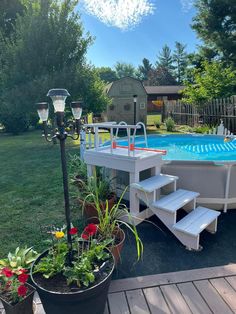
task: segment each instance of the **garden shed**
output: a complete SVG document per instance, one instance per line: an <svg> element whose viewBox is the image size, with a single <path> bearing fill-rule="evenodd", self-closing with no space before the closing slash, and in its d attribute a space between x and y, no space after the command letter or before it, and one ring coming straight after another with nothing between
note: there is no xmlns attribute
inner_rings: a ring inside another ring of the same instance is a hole
<svg viewBox="0 0 236 314"><path fill-rule="evenodd" d="M107 107L107 112L103 114L107 121L115 121L117 122L124 121L128 124L132 124L136 123L140 121L146 124L147 108L147 94L145 89L141 81L137 79L130 77L125 77L111 83L106 87L106 91L108 95L112 100L112 104ZM134 97L135 94L138 97Z"/></svg>

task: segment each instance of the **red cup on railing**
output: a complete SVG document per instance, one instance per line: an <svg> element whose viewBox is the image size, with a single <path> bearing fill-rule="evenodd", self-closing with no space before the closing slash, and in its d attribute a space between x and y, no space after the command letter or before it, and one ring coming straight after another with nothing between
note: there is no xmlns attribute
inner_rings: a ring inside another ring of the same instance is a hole
<svg viewBox="0 0 236 314"><path fill-rule="evenodd" d="M112 144L112 148L115 149L117 148L117 145L115 141L113 141Z"/></svg>

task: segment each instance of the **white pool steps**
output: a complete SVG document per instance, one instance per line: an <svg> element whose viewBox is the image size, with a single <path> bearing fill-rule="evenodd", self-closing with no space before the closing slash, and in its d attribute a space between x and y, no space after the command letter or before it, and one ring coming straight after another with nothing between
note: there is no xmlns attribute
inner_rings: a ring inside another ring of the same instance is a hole
<svg viewBox="0 0 236 314"><path fill-rule="evenodd" d="M173 176L164 174L158 174L160 175L153 176L147 179L135 184L135 186L133 185L135 188L140 190L144 192L150 193L167 185L171 183L175 183L178 178L177 176Z"/></svg>
<svg viewBox="0 0 236 314"><path fill-rule="evenodd" d="M199 193L181 189L180 189L176 191L166 196L165 196L159 200L153 202L150 206L152 209L156 208L164 210L170 212L174 212L181 208L185 205L191 201L195 199L200 195Z"/></svg>

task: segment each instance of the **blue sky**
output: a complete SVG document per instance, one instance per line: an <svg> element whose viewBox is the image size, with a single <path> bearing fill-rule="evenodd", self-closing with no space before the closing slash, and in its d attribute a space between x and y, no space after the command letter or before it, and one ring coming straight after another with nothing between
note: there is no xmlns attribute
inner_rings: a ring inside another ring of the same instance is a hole
<svg viewBox="0 0 236 314"><path fill-rule="evenodd" d="M135 66L139 65L144 57L148 58L153 64L156 60L156 57L165 43L173 49L176 40L187 45L187 52L194 52L199 41L190 26L192 18L195 14L195 9L191 4L193 0L92 0L82 0L78 7L85 30L90 32L92 36L96 37L94 43L89 49L87 56L88 60L96 66L108 66L113 67L117 61L131 63ZM122 4L119 11L114 6L117 1Z"/></svg>

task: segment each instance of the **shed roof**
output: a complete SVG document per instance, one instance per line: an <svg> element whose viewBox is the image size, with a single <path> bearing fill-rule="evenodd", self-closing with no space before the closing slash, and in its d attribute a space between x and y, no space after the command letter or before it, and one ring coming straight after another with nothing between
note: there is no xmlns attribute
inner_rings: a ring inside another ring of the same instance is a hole
<svg viewBox="0 0 236 314"><path fill-rule="evenodd" d="M170 86L144 86L145 90L146 90L147 94L177 94L186 87L184 86L168 85Z"/></svg>

